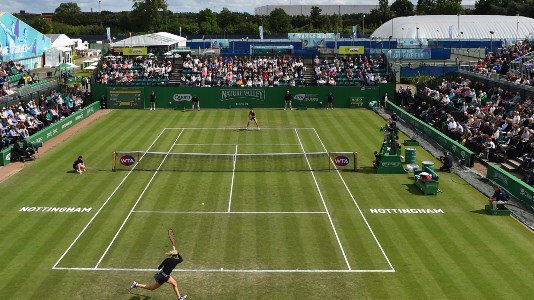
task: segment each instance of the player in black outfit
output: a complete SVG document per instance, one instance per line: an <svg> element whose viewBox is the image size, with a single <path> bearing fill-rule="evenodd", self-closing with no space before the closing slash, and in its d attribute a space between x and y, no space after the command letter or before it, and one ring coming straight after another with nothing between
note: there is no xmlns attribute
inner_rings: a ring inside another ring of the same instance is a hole
<svg viewBox="0 0 534 300"><path fill-rule="evenodd" d="M184 300L188 295L181 295L178 289L176 280L170 275L176 266L184 260L179 253L175 249L165 253L171 257L164 259L158 267L159 272L154 275L155 282L149 285L138 283L134 281L129 289L137 288L138 287L149 290L154 290L158 288L166 282L172 285L175 292L178 297L178 300Z"/></svg>

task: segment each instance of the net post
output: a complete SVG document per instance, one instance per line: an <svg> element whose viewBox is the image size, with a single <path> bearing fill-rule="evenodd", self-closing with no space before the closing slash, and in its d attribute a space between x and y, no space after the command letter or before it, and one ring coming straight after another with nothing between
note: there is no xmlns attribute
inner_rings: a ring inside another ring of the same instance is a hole
<svg viewBox="0 0 534 300"><path fill-rule="evenodd" d="M329 173L331 171L332 165L331 152L327 152L328 166Z"/></svg>
<svg viewBox="0 0 534 300"><path fill-rule="evenodd" d="M358 157L357 152L353 152L354 162L354 171L356 172L358 168Z"/></svg>
<svg viewBox="0 0 534 300"><path fill-rule="evenodd" d="M116 157L116 153L115 150L112 154L112 170L114 173L115 169Z"/></svg>

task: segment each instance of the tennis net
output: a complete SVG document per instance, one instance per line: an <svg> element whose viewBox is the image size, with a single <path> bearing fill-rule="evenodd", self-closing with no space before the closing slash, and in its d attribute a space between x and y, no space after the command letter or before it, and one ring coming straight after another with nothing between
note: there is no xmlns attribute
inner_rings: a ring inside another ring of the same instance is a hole
<svg viewBox="0 0 534 300"><path fill-rule="evenodd" d="M189 172L275 172L333 170L331 169L352 170L357 170L357 152L349 152L272 153L250 154L241 153L233 154L211 153L179 153L132 151L115 151L113 155L112 170L178 171Z"/></svg>

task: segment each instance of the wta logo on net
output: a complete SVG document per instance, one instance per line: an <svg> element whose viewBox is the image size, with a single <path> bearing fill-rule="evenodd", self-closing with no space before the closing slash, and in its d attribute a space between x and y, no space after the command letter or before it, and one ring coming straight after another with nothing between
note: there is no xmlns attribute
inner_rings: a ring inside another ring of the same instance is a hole
<svg viewBox="0 0 534 300"><path fill-rule="evenodd" d="M348 157L344 156L338 156L334 158L334 164L337 166L342 167L348 165L350 161Z"/></svg>
<svg viewBox="0 0 534 300"><path fill-rule="evenodd" d="M125 166L130 166L134 164L135 162L135 158L129 155L123 155L120 159L120 163Z"/></svg>

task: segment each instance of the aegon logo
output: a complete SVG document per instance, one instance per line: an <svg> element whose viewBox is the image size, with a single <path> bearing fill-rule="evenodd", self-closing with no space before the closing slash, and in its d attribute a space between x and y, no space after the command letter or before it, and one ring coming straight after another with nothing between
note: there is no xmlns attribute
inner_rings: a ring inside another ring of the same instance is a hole
<svg viewBox="0 0 534 300"><path fill-rule="evenodd" d="M192 99L192 95L190 94L174 94L173 96L173 100L177 102L187 101L191 101Z"/></svg>
<svg viewBox="0 0 534 300"><path fill-rule="evenodd" d="M380 164L382 165L380 166L387 167L400 167L401 165L401 163L395 162L385 162Z"/></svg>
<svg viewBox="0 0 534 300"><path fill-rule="evenodd" d="M120 163L125 166L130 166L135 163L135 159L131 156L129 155L125 155L120 158Z"/></svg>
<svg viewBox="0 0 534 300"><path fill-rule="evenodd" d="M337 166L341 166L339 167L345 166L349 164L349 158L345 156L338 156L334 158L334 164Z"/></svg>
<svg viewBox="0 0 534 300"><path fill-rule="evenodd" d="M319 98L317 94L297 94L294 96L294 100L299 101L316 102L320 101L319 100Z"/></svg>

